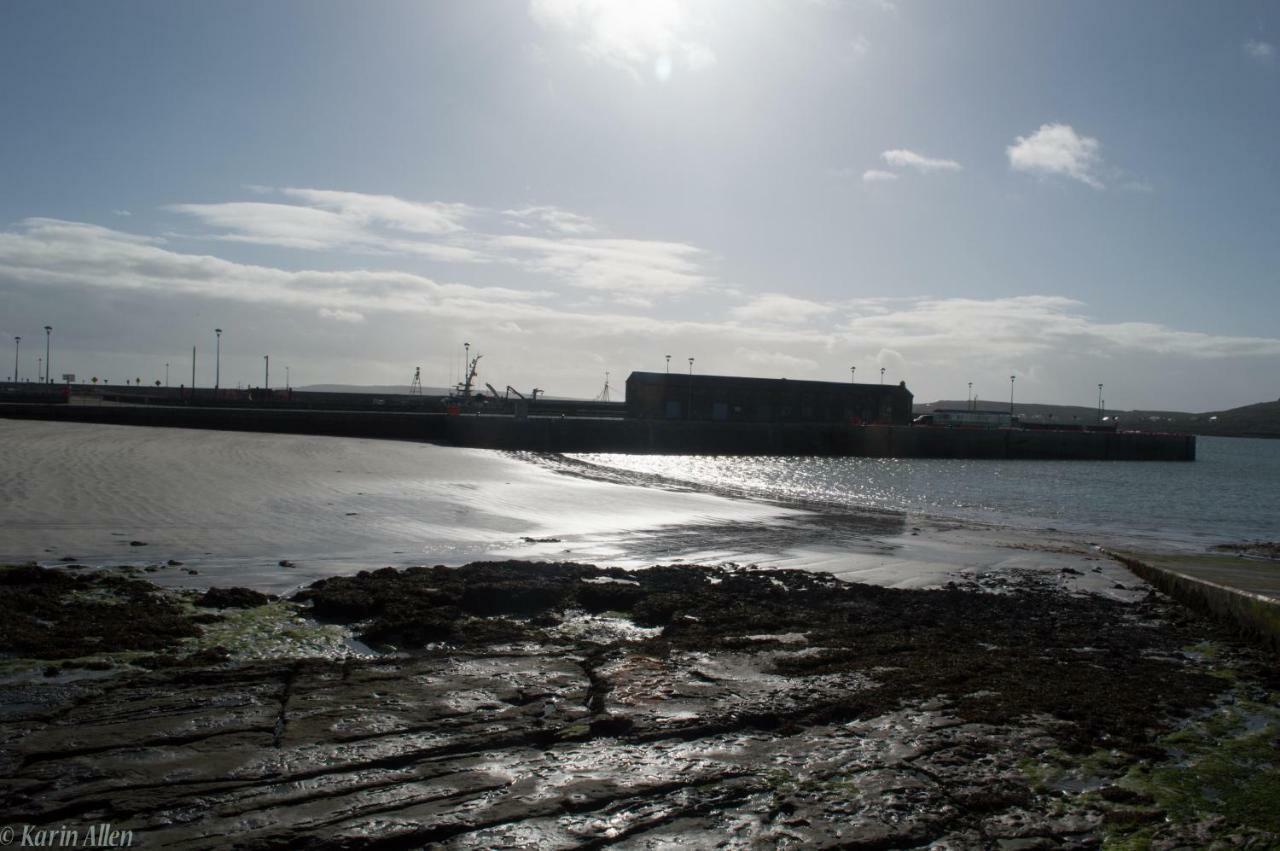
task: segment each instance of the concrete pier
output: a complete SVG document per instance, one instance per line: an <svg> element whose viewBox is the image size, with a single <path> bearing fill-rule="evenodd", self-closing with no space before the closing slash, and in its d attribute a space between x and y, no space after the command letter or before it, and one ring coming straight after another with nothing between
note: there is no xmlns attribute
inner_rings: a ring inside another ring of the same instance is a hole
<svg viewBox="0 0 1280 851"><path fill-rule="evenodd" d="M1189 606L1210 613L1249 636L1280 652L1280 563L1231 555L1168 555L1107 551L1141 578Z"/></svg>
<svg viewBox="0 0 1280 851"><path fill-rule="evenodd" d="M0 417L134 425L421 440L477 448L553 452L606 452L652 454L761 455L1070 460L1189 461L1196 459L1194 435L1006 429L961 429L880 425L856 426L834 423L754 423L559 416L554 417L408 412L171 405L0 403Z"/></svg>

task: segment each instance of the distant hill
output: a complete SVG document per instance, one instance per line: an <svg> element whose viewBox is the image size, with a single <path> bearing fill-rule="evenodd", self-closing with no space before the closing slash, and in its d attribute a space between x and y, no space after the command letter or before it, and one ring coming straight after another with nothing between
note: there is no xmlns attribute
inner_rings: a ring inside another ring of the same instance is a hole
<svg viewBox="0 0 1280 851"><path fill-rule="evenodd" d="M1242 436L1280 438L1280 400L1239 407L1227 410L1198 413L1152 410L1103 411L1107 423L1116 422L1121 429L1158 432L1181 432L1213 436ZM1098 411L1094 407L1015 403L1015 413L1024 421L1092 424L1098 422ZM925 413L938 408L966 408L965 401L941 400L933 403L919 403L914 406L916 414ZM980 410L1008 411L1008 405L996 401L979 401Z"/></svg>

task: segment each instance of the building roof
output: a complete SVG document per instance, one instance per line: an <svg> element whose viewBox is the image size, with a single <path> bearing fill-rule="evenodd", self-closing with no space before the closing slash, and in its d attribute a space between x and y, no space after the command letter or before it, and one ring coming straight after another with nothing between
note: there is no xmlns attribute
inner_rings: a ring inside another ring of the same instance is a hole
<svg viewBox="0 0 1280 851"><path fill-rule="evenodd" d="M633 382L647 384L682 383L692 379L704 380L709 382L738 384L744 386L755 386L761 389L768 387L776 387L784 383L790 388L805 390L825 390L857 388L906 389L905 382L897 384L874 384L832 381L801 380L782 378L765 378L742 376L727 376L678 372L667 373L635 371L631 373L627 380L628 385Z"/></svg>

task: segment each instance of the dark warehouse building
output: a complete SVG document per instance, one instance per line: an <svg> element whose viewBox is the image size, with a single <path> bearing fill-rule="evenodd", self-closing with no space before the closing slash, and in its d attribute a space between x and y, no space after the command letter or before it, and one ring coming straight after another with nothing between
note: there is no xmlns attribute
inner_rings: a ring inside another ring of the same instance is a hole
<svg viewBox="0 0 1280 851"><path fill-rule="evenodd" d="M882 424L906 425L910 423L913 396L903 383L896 385L864 384L670 373L633 372L626 381L627 416L640 419L689 420L743 422Z"/></svg>

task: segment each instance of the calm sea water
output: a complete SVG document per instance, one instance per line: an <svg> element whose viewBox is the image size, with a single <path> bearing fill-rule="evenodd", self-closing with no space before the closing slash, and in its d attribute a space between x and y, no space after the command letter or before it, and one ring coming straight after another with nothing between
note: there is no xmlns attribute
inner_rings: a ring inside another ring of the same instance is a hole
<svg viewBox="0 0 1280 851"><path fill-rule="evenodd" d="M581 454L571 456L578 461L643 478L655 476L680 484L766 500L799 501L901 511L1035 529L1054 528L1118 537L1195 546L1260 539L1280 541L1280 441L1203 437L1198 439L1198 460L1193 463L1116 462L1062 462L836 458L779 458Z"/></svg>

